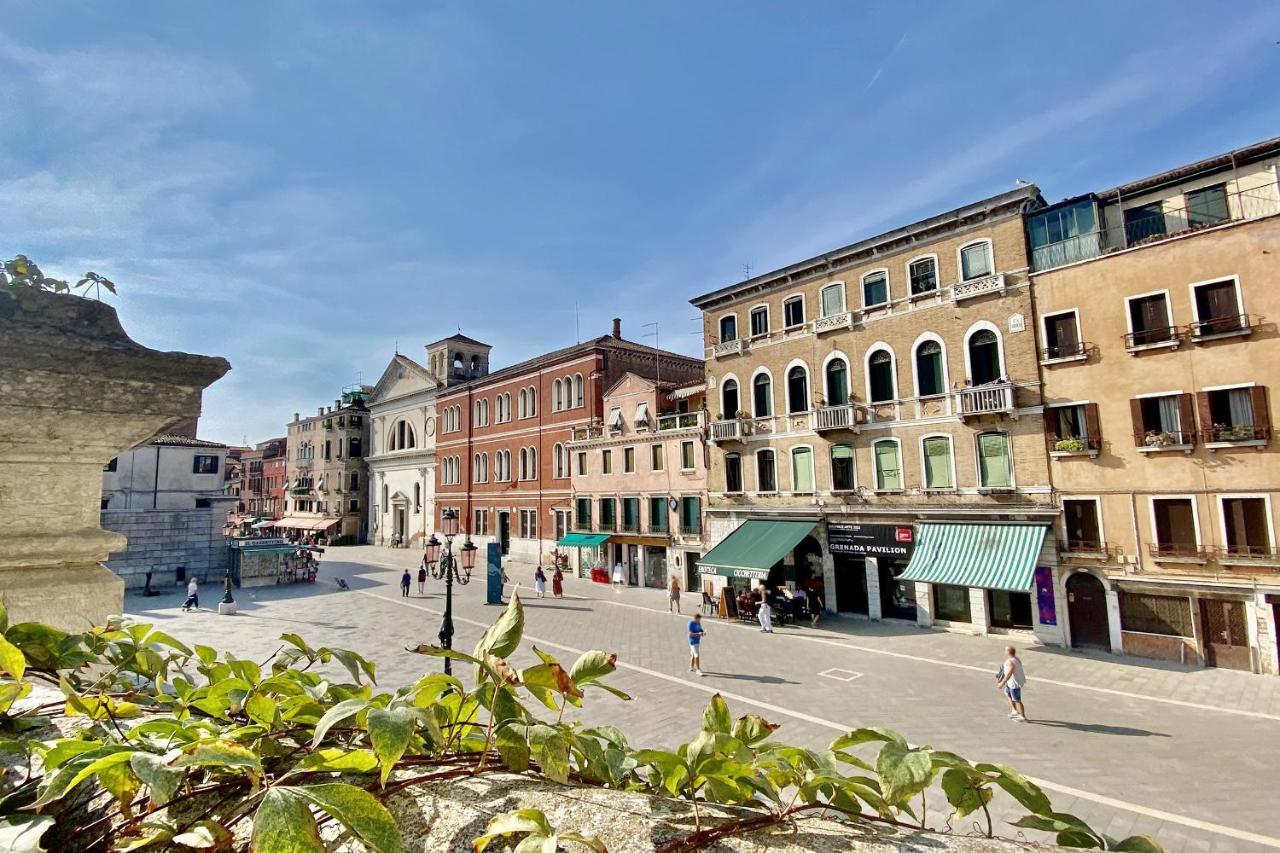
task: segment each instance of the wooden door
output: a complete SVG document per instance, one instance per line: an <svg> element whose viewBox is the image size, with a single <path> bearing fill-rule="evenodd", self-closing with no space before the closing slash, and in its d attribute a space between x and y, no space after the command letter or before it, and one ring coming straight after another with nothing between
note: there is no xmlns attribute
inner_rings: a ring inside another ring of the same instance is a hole
<svg viewBox="0 0 1280 853"><path fill-rule="evenodd" d="M1206 663L1210 666L1248 671L1252 669L1245 617L1245 608L1243 602L1214 599L1200 599L1200 606Z"/></svg>
<svg viewBox="0 0 1280 853"><path fill-rule="evenodd" d="M1071 647L1111 651L1105 590L1100 580L1088 572L1076 572L1069 576L1066 582L1069 626L1071 634Z"/></svg>

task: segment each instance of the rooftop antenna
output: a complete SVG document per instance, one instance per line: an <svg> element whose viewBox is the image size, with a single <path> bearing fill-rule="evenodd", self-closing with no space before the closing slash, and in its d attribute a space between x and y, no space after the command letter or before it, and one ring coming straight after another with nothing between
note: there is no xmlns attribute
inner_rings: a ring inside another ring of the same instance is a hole
<svg viewBox="0 0 1280 853"><path fill-rule="evenodd" d="M643 328L647 329L652 327L653 331L644 333L645 338L652 335L654 339L655 369L655 383L660 384L660 366L659 343L659 323L655 322L644 324Z"/></svg>
<svg viewBox="0 0 1280 853"><path fill-rule="evenodd" d="M579 305L577 300L575 300L574 312L575 316L575 333L576 343L581 343L579 313Z"/></svg>
<svg viewBox="0 0 1280 853"><path fill-rule="evenodd" d="M399 356L398 343L398 338L395 342L395 355Z"/></svg>
<svg viewBox="0 0 1280 853"><path fill-rule="evenodd" d="M743 279L745 280L751 278L751 267L750 263L743 263L742 266Z"/></svg>

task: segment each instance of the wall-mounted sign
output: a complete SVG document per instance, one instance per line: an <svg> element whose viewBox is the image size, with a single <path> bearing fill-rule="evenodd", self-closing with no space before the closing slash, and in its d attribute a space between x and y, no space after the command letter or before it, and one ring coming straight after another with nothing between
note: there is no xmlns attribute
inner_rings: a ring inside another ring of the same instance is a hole
<svg viewBox="0 0 1280 853"><path fill-rule="evenodd" d="M886 556L891 557L909 557L915 546L914 529L909 525L877 524L861 524L838 522L827 522L829 551L834 554L843 554L870 557Z"/></svg>
<svg viewBox="0 0 1280 853"><path fill-rule="evenodd" d="M1016 333L1025 331L1025 318L1020 314L1015 313L1009 316L1008 321L1008 328L1011 333Z"/></svg>

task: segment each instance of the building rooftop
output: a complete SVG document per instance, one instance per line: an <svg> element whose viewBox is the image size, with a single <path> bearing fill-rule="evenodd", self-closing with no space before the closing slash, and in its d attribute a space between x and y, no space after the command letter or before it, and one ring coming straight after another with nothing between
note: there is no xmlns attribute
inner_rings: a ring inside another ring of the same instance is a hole
<svg viewBox="0 0 1280 853"><path fill-rule="evenodd" d="M198 439L180 435L168 434L160 434L147 443L154 446L174 446L195 447L227 449L227 445L220 443Z"/></svg>
<svg viewBox="0 0 1280 853"><path fill-rule="evenodd" d="M427 345L428 347L432 347L438 344L453 341L470 345L491 348L491 345L469 337L460 333L452 335Z"/></svg>
<svg viewBox="0 0 1280 853"><path fill-rule="evenodd" d="M1182 182L1204 174L1212 173L1237 165L1241 165L1272 156L1280 155L1280 137L1276 137L1216 155L1160 173L1139 179L1096 194L1100 200L1109 201L1150 191L1165 185Z"/></svg>

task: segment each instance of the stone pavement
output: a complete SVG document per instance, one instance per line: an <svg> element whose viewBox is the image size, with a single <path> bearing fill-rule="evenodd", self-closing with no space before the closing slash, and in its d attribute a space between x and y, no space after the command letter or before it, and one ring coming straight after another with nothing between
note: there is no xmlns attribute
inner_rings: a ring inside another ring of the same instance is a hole
<svg viewBox="0 0 1280 853"><path fill-rule="evenodd" d="M792 742L824 746L840 732L861 725L889 725L910 739L977 759L1009 763L1043 783L1059 809L1075 813L1110 835L1152 833L1170 850L1259 850L1280 848L1280 816L1274 806L1275 768L1280 765L1280 679L1219 670L1188 670L1167 665L1033 648L1023 653L1030 680L1026 697L1031 724L1011 723L993 683L1003 641L844 619L827 619L817 628L788 626L769 636L744 625L708 619L703 679L689 676L683 619L667 613L662 590L614 590L571 577L564 600L536 599L525 586L528 640L569 662L582 650L601 647L620 654L620 669L611 682L636 697L628 704L594 693L579 717L619 725L634 743L673 746L692 737L709 694L721 691L737 714L754 711L784 725L779 735ZM430 581L426 596L399 597L399 569L415 564L417 553L373 548L330 549L318 584L237 591L242 615L180 614L181 593L158 599L127 598L128 612L165 625L176 636L263 659L278 647L278 634L293 630L311 642L353 648L377 660L382 687L408 682L436 663L401 651L419 642L434 642L443 605L442 583ZM471 649L497 610L484 604L484 578L455 590L456 646ZM339 593L332 578L345 577L353 591ZM217 591L203 589L206 609L216 605ZM508 567L513 580L532 574L526 567Z"/></svg>

